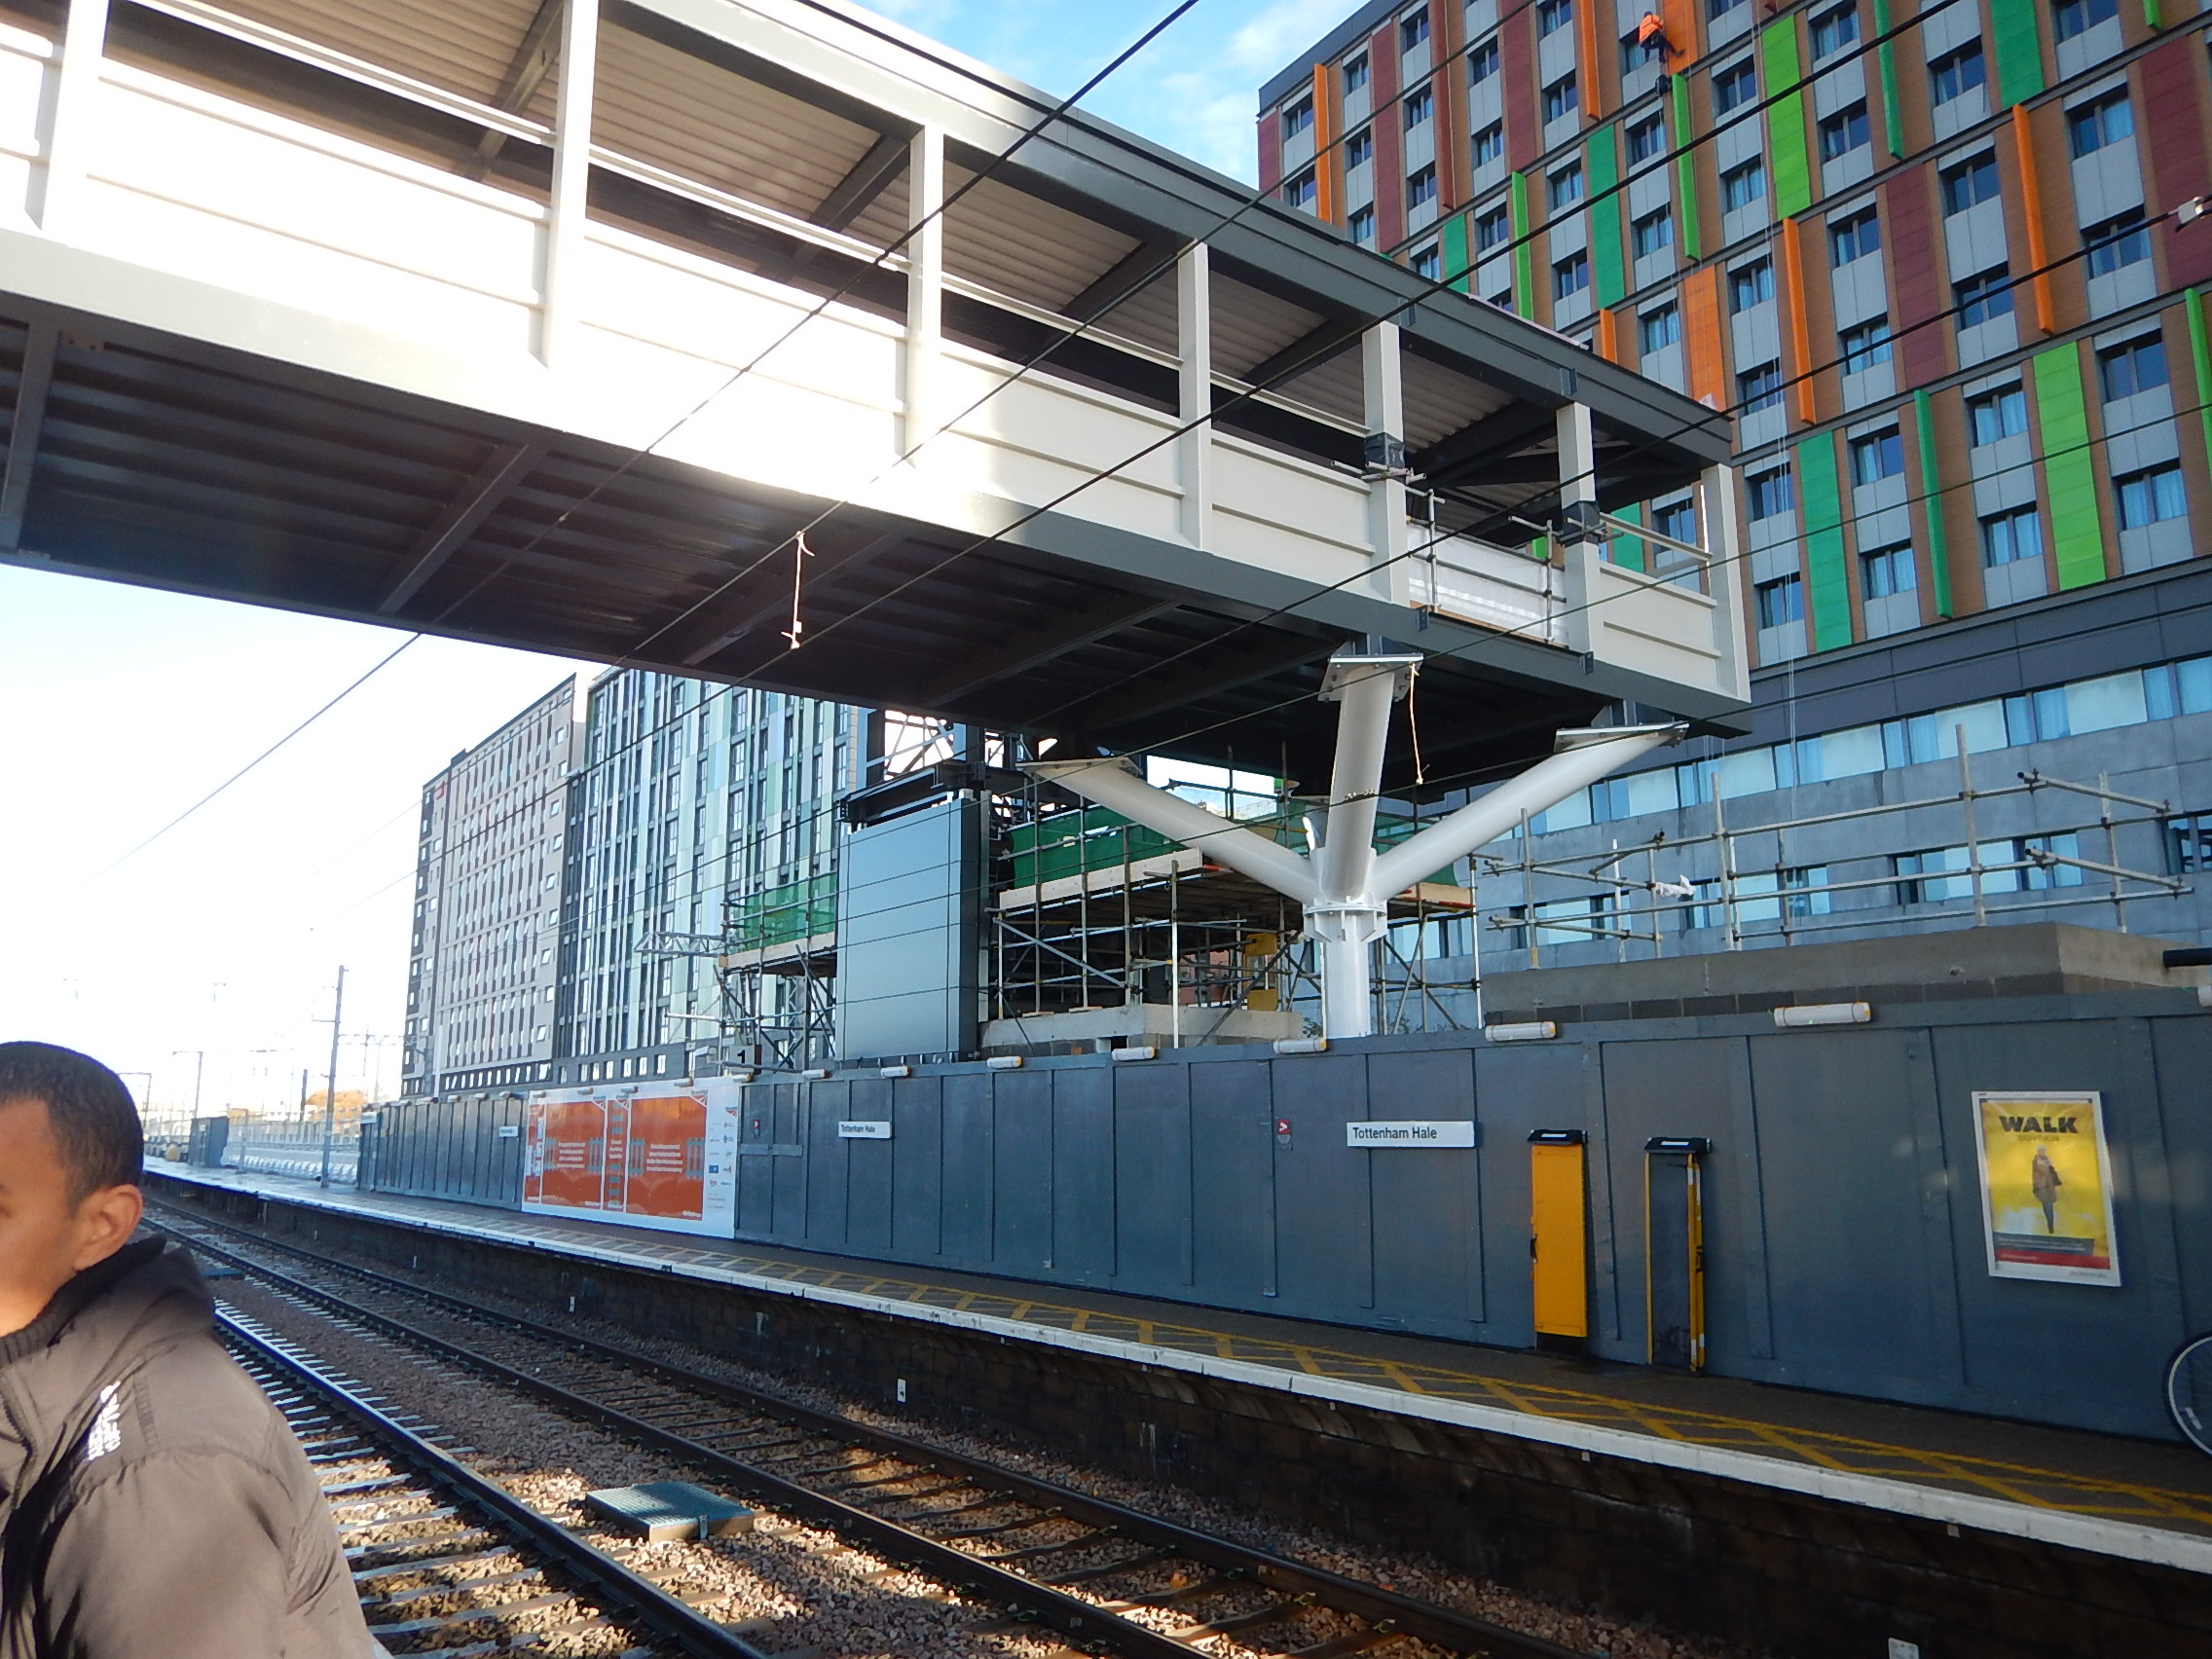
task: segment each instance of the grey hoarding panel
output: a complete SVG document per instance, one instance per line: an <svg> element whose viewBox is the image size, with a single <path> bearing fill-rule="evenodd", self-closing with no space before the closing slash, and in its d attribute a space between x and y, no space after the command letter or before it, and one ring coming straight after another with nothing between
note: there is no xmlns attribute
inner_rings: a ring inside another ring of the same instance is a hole
<svg viewBox="0 0 2212 1659"><path fill-rule="evenodd" d="M2207 1080L2212 1080L2212 1019L2154 1021L2153 1051L2161 1087L2167 1191L2170 1203L2184 1324L2192 1332L2212 1330L2212 1113L2203 1106Z"/></svg>
<svg viewBox="0 0 2212 1659"><path fill-rule="evenodd" d="M1115 1223L1117 1245L1117 1282L1124 1288L1140 1293L1182 1295L1193 1281L1191 1238L1194 1196L1187 1064L1122 1064L1108 1074L1114 1086Z"/></svg>
<svg viewBox="0 0 2212 1659"><path fill-rule="evenodd" d="M993 1258L992 1209L994 1200L992 1131L992 1084L997 1074L971 1072L942 1078L943 1165L942 1257L950 1264L973 1268L988 1268Z"/></svg>
<svg viewBox="0 0 2212 1659"><path fill-rule="evenodd" d="M1953 1177L1952 1214L1967 1377L1976 1409L2028 1417L2046 1417L2054 1391L2083 1402L2085 1425L2117 1432L2160 1435L2168 1429L2159 1396L2160 1367L2181 1337L2166 1288L2146 1280L2140 1241L2155 1223L2140 1202L2123 1151L2138 1135L2145 1104L2130 1097L2112 1021L2056 1021L1938 1028L1934 1033L1936 1077ZM2112 1152L2115 1238L2121 1286L2087 1285L1993 1278L1988 1273L1978 1184L1973 1091L2101 1090Z"/></svg>
<svg viewBox="0 0 2212 1659"><path fill-rule="evenodd" d="M1043 1273L1051 1271L1054 1258L1054 1137L1053 1074L1045 1070L988 1074L993 1085L991 1147L994 1204L994 1262L1001 1271L1016 1273Z"/></svg>
<svg viewBox="0 0 2212 1659"><path fill-rule="evenodd" d="M1366 1115L1366 1057L1355 1054L1329 1054L1275 1061L1272 1066L1277 1118L1289 1125L1288 1135L1276 1135L1273 1155L1279 1311L1317 1317L1364 1319L1374 1304L1367 1160L1375 1155L1346 1146L1345 1123Z"/></svg>
<svg viewBox="0 0 2212 1659"><path fill-rule="evenodd" d="M845 1245L848 1208L847 1154L851 1144L837 1138L837 1122L844 1114L848 1089L844 1084L829 1084L777 1086L806 1096L801 1110L806 1122L805 1190L805 1226L807 1241L830 1250Z"/></svg>
<svg viewBox="0 0 2212 1659"><path fill-rule="evenodd" d="M774 1156L766 1161L770 1171L768 1185L770 1235L780 1242L797 1245L805 1242L809 1175L805 1157ZM775 1094L771 1122L777 1146L806 1146L815 1104L805 1086L780 1086Z"/></svg>
<svg viewBox="0 0 2212 1659"><path fill-rule="evenodd" d="M898 1254L910 1259L935 1260L942 1250L943 1166L943 1134L940 1080L933 1075L901 1080L884 1086L891 1102L887 1114L894 1124L894 1138L889 1144L894 1171L895 1198L893 1246Z"/></svg>
<svg viewBox="0 0 2212 1659"><path fill-rule="evenodd" d="M896 1193L894 1181L896 1146L894 1141L851 1140L841 1142L846 1165L846 1238L850 1247L878 1254L890 1253L893 1244L892 1210ZM841 1115L853 1119L887 1120L891 1114L891 1084L883 1079L868 1079L849 1083ZM826 1099L817 1103L819 1108L830 1104Z"/></svg>
<svg viewBox="0 0 2212 1659"><path fill-rule="evenodd" d="M1091 1282L1109 1282L1115 1273L1113 1078L1110 1066L1097 1065L1053 1071L1052 1112L1053 1267L1057 1275Z"/></svg>
<svg viewBox="0 0 2212 1659"><path fill-rule="evenodd" d="M1347 1152L1367 1161L1373 1226L1375 1306L1377 1318L1432 1334L1464 1337L1481 1311L1480 1269L1483 1253L1478 1168L1485 1153L1480 1148L1388 1149ZM1370 1115L1378 1118L1456 1121L1476 1117L1472 1056L1466 1049L1368 1055Z"/></svg>
<svg viewBox="0 0 2212 1659"><path fill-rule="evenodd" d="M1578 1044L1486 1045L1476 1052L1476 1109L1481 1124L1481 1200L1485 1231L1482 1341L1527 1346L1534 1341L1529 1254L1530 1196L1527 1136L1535 1129L1591 1129L1584 1097L1589 1050ZM1599 1202L1596 1167L1604 1157L1602 1142L1594 1135L1589 1154L1594 1207ZM1593 1224L1592 1261L1602 1260ZM1593 1333L1603 1335L1605 1326L1599 1320Z"/></svg>
<svg viewBox="0 0 2212 1659"><path fill-rule="evenodd" d="M1274 1295L1273 1102L1270 1088L1271 1062L1261 1060L1199 1062L1189 1067L1190 1133L1197 1198L1193 1217L1193 1268L1198 1296L1235 1306L1259 1308Z"/></svg>

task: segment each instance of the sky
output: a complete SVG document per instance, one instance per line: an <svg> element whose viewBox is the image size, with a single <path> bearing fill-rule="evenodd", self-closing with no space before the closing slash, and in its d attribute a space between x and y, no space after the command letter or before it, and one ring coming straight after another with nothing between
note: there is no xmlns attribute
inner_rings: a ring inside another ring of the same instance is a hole
<svg viewBox="0 0 2212 1659"><path fill-rule="evenodd" d="M239 1107L282 1108L325 1085L335 980L346 968L338 1088L387 1093L397 1086L420 789L440 768L569 674L593 666L432 639L416 642L265 763L169 830L166 826L400 645L404 633L13 568L0 568L0 1039L32 1038L85 1049L118 1070L157 1119ZM1095 113L1236 177L1252 178L1257 87L1350 10L1354 0L1203 0L1087 100ZM1068 0L877 0L877 12L1057 96L1070 93L1168 10L1171 0L1132 9Z"/></svg>

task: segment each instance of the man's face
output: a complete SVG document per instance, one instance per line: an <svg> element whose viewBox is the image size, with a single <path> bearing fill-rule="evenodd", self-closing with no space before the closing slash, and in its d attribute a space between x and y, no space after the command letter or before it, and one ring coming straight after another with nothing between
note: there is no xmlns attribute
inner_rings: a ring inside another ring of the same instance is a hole
<svg viewBox="0 0 2212 1659"><path fill-rule="evenodd" d="M51 1128L46 1103L33 1099L0 1103L0 1336L10 1335L34 1321L55 1294L74 1273L106 1258L129 1239L143 1206L138 1188L126 1185L101 1188L73 1202L69 1173Z"/></svg>

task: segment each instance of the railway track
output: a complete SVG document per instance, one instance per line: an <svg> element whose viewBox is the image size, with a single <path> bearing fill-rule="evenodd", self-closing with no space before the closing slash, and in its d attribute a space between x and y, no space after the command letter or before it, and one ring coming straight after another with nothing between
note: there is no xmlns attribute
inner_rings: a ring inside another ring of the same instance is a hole
<svg viewBox="0 0 2212 1659"><path fill-rule="evenodd" d="M480 1305L159 1202L159 1225L182 1241L292 1297L689 1464L767 1509L832 1530L849 1541L1071 1638L1083 1650L1161 1659L1244 1652L1293 1659L1426 1659L1438 1653L1508 1659L1587 1659L1572 1648L1176 1524L1031 1475L852 1420L622 1346Z"/></svg>
<svg viewBox="0 0 2212 1659"><path fill-rule="evenodd" d="M571 1534L468 1465L422 1423L394 1411L361 1384L238 1310L218 1305L216 1323L226 1346L286 1419L321 1481L370 1628L387 1651L412 1659L450 1659L515 1651L561 1639L590 1639L604 1632L624 1642L619 1659L763 1659L756 1649L643 1575Z"/></svg>

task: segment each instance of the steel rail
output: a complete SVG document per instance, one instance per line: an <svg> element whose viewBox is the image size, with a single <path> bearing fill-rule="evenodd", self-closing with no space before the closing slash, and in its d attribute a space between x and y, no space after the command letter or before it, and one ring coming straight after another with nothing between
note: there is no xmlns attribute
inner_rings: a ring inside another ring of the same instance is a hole
<svg viewBox="0 0 2212 1659"><path fill-rule="evenodd" d="M1275 1593L1366 1621L1374 1631L1418 1639L1458 1653L1491 1655L1495 1659L1589 1659L1576 1649L1194 1529L1028 1474L866 1424L761 1390L705 1375L616 1344L499 1310L158 1200L158 1206L207 1227L353 1276L384 1290L445 1308L460 1315L580 1353L838 1443L898 1457L923 1473L941 1472L1002 1499L1012 1498L1062 1519L1220 1570ZM886 1550L924 1545L936 1553L929 1567L1022 1607L1068 1633L1129 1646L1127 1633L1140 1633L1134 1651L1187 1659L1198 1649L978 1557L949 1548L930 1535L741 1461L699 1442L355 1304L343 1296L179 1232L176 1236L312 1299L438 1348L544 1399L754 1485L753 1491L872 1537L891 1527ZM1061 1625L1053 1612L1080 1618L1083 1626Z"/></svg>
<svg viewBox="0 0 2212 1659"><path fill-rule="evenodd" d="M412 1429L359 1392L316 1369L219 1307L214 1317L223 1340L350 1419L400 1457L410 1474L467 1507L492 1515L597 1599L696 1659L768 1659L764 1653L645 1577L626 1567Z"/></svg>

